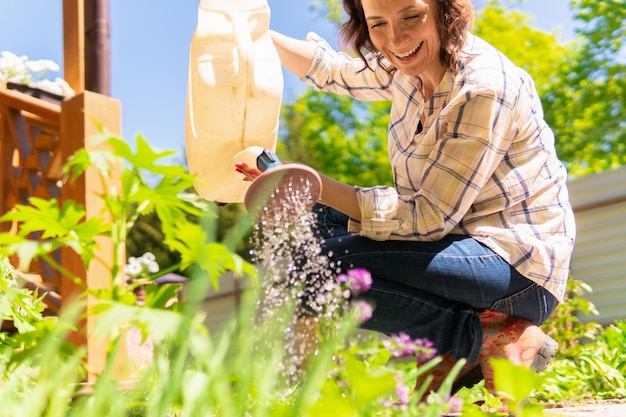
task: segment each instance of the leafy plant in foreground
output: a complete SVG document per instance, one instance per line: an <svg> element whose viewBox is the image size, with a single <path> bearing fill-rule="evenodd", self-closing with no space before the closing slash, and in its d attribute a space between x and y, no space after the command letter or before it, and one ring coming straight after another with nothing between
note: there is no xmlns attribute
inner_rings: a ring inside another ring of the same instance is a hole
<svg viewBox="0 0 626 417"><path fill-rule="evenodd" d="M332 338L323 339L314 356L309 359L303 377L294 383L286 383L276 371L287 358L285 348L268 348L267 340L282 340L287 330L273 321L294 313L288 302L275 318L262 322L254 321L257 292L252 287L236 317L222 330L210 334L205 325L204 296L225 269L254 275L254 267L232 253L231 249L246 232L250 219L242 218L223 243L216 243L214 207L188 191L192 180L180 167L164 167L155 162L167 153L155 152L139 137L136 152L119 138L105 137L111 147L109 151L76 154L66 169L69 180L91 166L97 166L105 179L110 162L123 156L127 163L120 193L110 190L101 197L114 222L85 222L83 208L71 202L61 205L55 200L34 200L30 206L17 206L15 212L3 216L2 221L19 221L23 228L16 236L0 234L3 255L18 253L28 259L48 256L49 250L69 245L87 261L107 262L92 256L97 236L109 236L120 246L140 213L155 212L163 223L167 244L181 254L181 265L194 271L185 289L184 302L168 309L162 301L169 297L149 293L146 300L160 300L138 305L131 289L125 286L125 275L122 269L111 265L111 280L116 284L111 292L97 291L91 294L99 298L99 305L91 313L100 313L95 333L109 336L112 341L105 369L90 392L81 392L81 349L65 353L64 336L75 326L79 304L68 311L73 313L53 319L34 318L34 324L15 336L2 335L3 340L28 340L32 349L13 349L8 360L6 355L0 358L3 371L0 387L3 413L8 416L173 416L217 415L222 416L372 416L437 416L456 405L448 401L451 384L463 363L459 362L439 391L427 396L423 391L410 392L418 373L428 373L440 359L436 357L417 370L414 361L391 360L391 348L374 335L365 341L354 339L353 334L359 318L353 310L345 314ZM122 389L114 376L117 357L123 346L117 336L123 329L138 327L156 344L151 365L137 372L134 386ZM507 393L510 407L538 416L537 407L527 406L523 393L516 391ZM26 232L46 232L37 243L29 240ZM493 415L479 408L468 406L475 416ZM202 221L194 223L187 220L187 214L200 215ZM477 397L466 396L468 403L476 398L499 402L482 394ZM504 369L505 374L517 379L517 369Z"/></svg>

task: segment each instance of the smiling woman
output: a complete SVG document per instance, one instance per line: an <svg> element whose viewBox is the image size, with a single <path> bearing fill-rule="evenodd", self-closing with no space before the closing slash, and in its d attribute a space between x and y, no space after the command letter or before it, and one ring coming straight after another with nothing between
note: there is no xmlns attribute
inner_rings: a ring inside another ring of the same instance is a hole
<svg viewBox="0 0 626 417"><path fill-rule="evenodd" d="M391 100L388 142L389 155L395 186L363 187L340 183L322 175L321 204L315 207L325 239L323 250L339 273L350 267L370 270L374 283L365 296L375 302L374 316L363 327L388 334L404 332L412 338L429 338L444 358L429 389L436 389L457 360L468 359L457 385L472 384L484 377L488 389L494 390L491 358L505 358L538 371L546 367L557 346L539 327L563 299L576 228L566 186L566 170L556 156L553 134L542 117L541 105L531 77L485 41L470 33L474 11L469 0L343 0L348 17L341 30L343 44L359 53L357 59L337 52L323 39L312 33L303 42L274 32L273 38L283 65L316 89L368 101ZM428 383L420 378L418 386Z"/></svg>
<svg viewBox="0 0 626 417"><path fill-rule="evenodd" d="M441 49L441 41L438 35L436 8L431 9L427 2L418 2L410 6L391 13L388 4L371 0L362 1L372 46L377 50L390 62L407 74L412 74L416 75L427 70L434 73L439 73L443 72L443 66L439 59L439 53Z"/></svg>

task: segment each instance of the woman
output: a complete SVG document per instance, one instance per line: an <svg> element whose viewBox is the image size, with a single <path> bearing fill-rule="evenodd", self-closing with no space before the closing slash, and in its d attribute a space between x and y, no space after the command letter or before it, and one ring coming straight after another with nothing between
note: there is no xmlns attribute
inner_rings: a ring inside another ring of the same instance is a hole
<svg viewBox="0 0 626 417"><path fill-rule="evenodd" d="M470 0L343 0L348 19L342 29L343 40L360 55L356 59L334 51L326 42L312 33L303 41L272 33L282 64L315 88L364 100L392 100L388 144L395 186L361 187L344 184L323 176L322 217L331 226L323 248L341 269L366 268L375 280L367 295L376 305L373 318L364 326L388 334L404 331L411 336L430 339L445 359L435 374L444 376L457 359L468 359L461 376L471 383L478 382L482 371L488 388L493 389L491 358L505 358L541 371L556 351L556 345L539 327L563 299L576 229L566 187L566 172L555 153L553 134L544 121L541 105L531 77L492 47L469 32L474 17ZM443 379L436 377L430 388L435 390Z"/></svg>

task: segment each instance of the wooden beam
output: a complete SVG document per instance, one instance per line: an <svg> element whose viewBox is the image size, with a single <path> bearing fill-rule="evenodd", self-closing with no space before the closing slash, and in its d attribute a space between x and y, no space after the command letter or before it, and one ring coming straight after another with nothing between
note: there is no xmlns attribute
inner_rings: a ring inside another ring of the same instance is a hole
<svg viewBox="0 0 626 417"><path fill-rule="evenodd" d="M85 23L84 0L63 0L63 22L64 56L63 60L64 72L64 78L75 92L79 93L85 90Z"/></svg>
<svg viewBox="0 0 626 417"><path fill-rule="evenodd" d="M88 151L99 149L102 145L93 144L92 138L99 133L97 123L113 135L121 135L121 103L113 98L89 91L84 91L62 103L61 129L61 140L63 161L82 147ZM118 266L122 271L125 261L124 248L115 247L112 240L106 236L97 238L98 247L95 251L96 259L104 260L105 264L93 259L86 269L78 254L69 248L64 248L62 254L62 263L64 268L80 279L85 287L91 290L112 288L111 273L115 256L115 251L119 251ZM86 211L86 219L103 217L104 201L100 198L101 194L121 189L121 180L122 166L120 161L110 172L109 178L102 179L97 168L93 166L88 168L86 172L73 182L64 183L61 192L61 201L71 200L83 206ZM87 363L89 371L87 382L93 382L105 370L107 342L97 339L93 332L97 316L88 314L79 325L79 331L70 337L70 341L79 346L85 346L87 350ZM66 277L63 277L60 288L64 307L74 299L84 299L84 289ZM87 299L87 310L97 302L91 294Z"/></svg>

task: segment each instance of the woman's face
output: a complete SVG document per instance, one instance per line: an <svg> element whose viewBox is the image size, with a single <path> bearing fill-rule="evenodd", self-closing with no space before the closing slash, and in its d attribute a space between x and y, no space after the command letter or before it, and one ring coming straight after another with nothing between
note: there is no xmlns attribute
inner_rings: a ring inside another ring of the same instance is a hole
<svg viewBox="0 0 626 417"><path fill-rule="evenodd" d="M432 70L441 68L440 57L441 43L436 23L438 14L436 0L362 0L362 5L371 41L375 48L379 51L401 72L410 76L416 76Z"/></svg>

